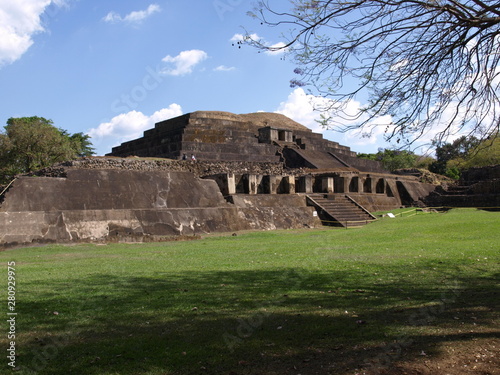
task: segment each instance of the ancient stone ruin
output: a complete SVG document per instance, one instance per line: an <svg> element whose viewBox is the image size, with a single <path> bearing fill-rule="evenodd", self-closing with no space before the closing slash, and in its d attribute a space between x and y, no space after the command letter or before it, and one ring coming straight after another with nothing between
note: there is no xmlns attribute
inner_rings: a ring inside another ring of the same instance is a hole
<svg viewBox="0 0 500 375"><path fill-rule="evenodd" d="M115 147L106 157L88 158L63 163L41 171L35 175L18 177L0 198L0 244L54 241L111 240L140 240L182 235L189 236L211 232L229 232L251 229L284 229L322 226L360 226L374 219L370 212L391 209L415 204L435 189L434 185L422 183L415 176L395 175L383 170L378 162L360 159L347 147L331 141L282 115L271 113L236 114L204 111L191 113L158 123L140 138Z"/></svg>
<svg viewBox="0 0 500 375"><path fill-rule="evenodd" d="M424 201L428 206L435 207L472 207L499 210L500 204L500 165L493 165L484 167L475 167L463 172L459 181L453 184L444 184L439 186L426 197Z"/></svg>

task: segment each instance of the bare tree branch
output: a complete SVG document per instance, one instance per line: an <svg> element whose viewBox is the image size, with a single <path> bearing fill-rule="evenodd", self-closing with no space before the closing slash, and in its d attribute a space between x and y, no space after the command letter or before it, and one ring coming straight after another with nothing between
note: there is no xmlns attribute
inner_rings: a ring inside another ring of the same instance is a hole
<svg viewBox="0 0 500 375"><path fill-rule="evenodd" d="M498 132L500 101L498 95L500 80L500 3L492 1L470 0L357 0L294 0L286 11L279 11L271 7L267 1L261 1L254 14L264 24L276 28L287 27L289 34L281 47L270 47L258 40L252 40L249 33L245 42L262 50L274 51L285 50L293 57L298 66L299 78L292 81L299 85L309 85L313 92L331 100L321 108L324 125L341 131L376 126L374 119L389 115L392 121L386 132L386 139L411 144L431 130L439 129L438 140L467 129L469 134L484 137ZM347 113L348 103L359 98L369 102L356 113Z"/></svg>

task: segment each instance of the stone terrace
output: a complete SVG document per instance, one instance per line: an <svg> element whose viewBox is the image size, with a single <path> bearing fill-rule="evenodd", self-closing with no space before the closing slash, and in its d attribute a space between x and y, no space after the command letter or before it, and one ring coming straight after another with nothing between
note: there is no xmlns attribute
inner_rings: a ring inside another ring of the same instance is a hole
<svg viewBox="0 0 500 375"><path fill-rule="evenodd" d="M314 133L306 127L282 115L275 113L257 113L238 115L226 112L198 111L157 123L153 129L145 131L142 138L126 142L119 146L114 148L108 156L126 157L131 156L180 159L184 153L189 157L193 154L200 160L213 160L261 162L279 162L281 158L278 151L284 147L293 147L313 151L330 151L349 158L355 158L356 154L347 147L331 141L325 140L321 134Z"/></svg>

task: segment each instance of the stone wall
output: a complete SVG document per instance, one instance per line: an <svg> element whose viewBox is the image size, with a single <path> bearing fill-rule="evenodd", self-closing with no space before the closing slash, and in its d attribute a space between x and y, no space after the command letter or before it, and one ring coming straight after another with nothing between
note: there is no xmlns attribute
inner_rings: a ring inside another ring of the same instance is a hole
<svg viewBox="0 0 500 375"><path fill-rule="evenodd" d="M226 204L216 184L209 181L196 178L189 172L150 172L126 170L84 169L71 169L66 172L67 178L37 177L22 177L15 181L13 185L6 194L0 210L13 212L32 211L106 210L119 209L150 209L173 208L218 207Z"/></svg>
<svg viewBox="0 0 500 375"><path fill-rule="evenodd" d="M279 207L270 207L266 204L244 207L229 203L224 199L215 181L197 178L193 173L181 171L144 170L158 165L153 163L141 167L137 164L116 164L119 160L101 160L95 164L89 159L78 162L95 168L81 168L62 166L47 170L46 174L55 174L59 177L24 176L17 179L7 192L0 208L0 245L37 242L91 241L130 238L147 238L159 236L195 235L212 232L227 232L252 229L284 229L321 226L320 222L313 215L313 209L306 206L305 199L292 201ZM117 168L101 169L96 166L103 162L109 162ZM142 170L124 169L116 165L140 168Z"/></svg>
<svg viewBox="0 0 500 375"><path fill-rule="evenodd" d="M370 211L388 210L405 206L412 206L420 202L435 189L435 185L422 183L414 176L408 176L373 173L363 173L353 170L349 170L333 172L329 171L309 171L300 174L290 175L226 174L211 175L204 177L214 180L225 197L233 195L257 196L268 197L262 199L275 200L280 203L280 196L285 195L322 193L332 195L348 195Z"/></svg>
<svg viewBox="0 0 500 375"><path fill-rule="evenodd" d="M320 220L315 214L316 210L312 207L307 207L305 197L297 195L231 195L230 200L240 211L245 220L251 227L251 229L263 229L272 230L282 228L288 228L319 227L322 225ZM267 214L265 216L261 215L263 211Z"/></svg>
<svg viewBox="0 0 500 375"><path fill-rule="evenodd" d="M469 185L479 182L477 181L496 180L500 180L500 165L494 165L492 166L481 167L475 168L470 168L469 170L462 172L460 180L460 185Z"/></svg>
<svg viewBox="0 0 500 375"><path fill-rule="evenodd" d="M465 207L488 208L494 208L498 210L500 207L500 193L492 194L466 194L462 195L444 194L439 195L433 192L425 201L426 205L432 207Z"/></svg>

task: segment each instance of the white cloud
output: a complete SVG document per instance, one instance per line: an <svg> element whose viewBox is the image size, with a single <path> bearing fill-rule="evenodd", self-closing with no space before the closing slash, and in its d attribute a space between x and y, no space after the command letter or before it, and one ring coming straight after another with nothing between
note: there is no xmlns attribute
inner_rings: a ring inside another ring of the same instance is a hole
<svg viewBox="0 0 500 375"><path fill-rule="evenodd" d="M116 23L122 20L122 18L118 13L114 12L110 12L102 19L106 22L111 23Z"/></svg>
<svg viewBox="0 0 500 375"><path fill-rule="evenodd" d="M123 17L117 13L112 11L107 14L103 19L106 22L110 23L114 23L123 22L131 24L139 24L152 15L161 11L161 7L156 4L150 4L146 10L134 11Z"/></svg>
<svg viewBox="0 0 500 375"><path fill-rule="evenodd" d="M342 141L346 145L352 147L355 151L359 152L374 153L378 151L378 148L391 148L391 145L385 141L384 137L386 134L386 129L391 129L392 117L388 115L385 115L369 121L363 129L354 129L346 132L341 135Z"/></svg>
<svg viewBox="0 0 500 375"><path fill-rule="evenodd" d="M208 58L208 54L201 50L188 50L182 52L178 55L174 57L167 55L162 61L172 65L172 67L164 69L162 72L165 74L175 76L180 76L192 73L193 68L198 64Z"/></svg>
<svg viewBox="0 0 500 375"><path fill-rule="evenodd" d="M241 42L246 40L247 39L245 35L238 33L237 33L233 35L233 37L229 40L232 42ZM256 41L260 41L261 39L257 34L253 33L248 36L251 40Z"/></svg>
<svg viewBox="0 0 500 375"><path fill-rule="evenodd" d="M52 4L59 7L65 6L65 2L61 0L20 0L10 1L4 0L0 2L0 66L12 63L19 59L33 44L33 36L37 34L46 31L42 25L41 17L46 9Z"/></svg>
<svg viewBox="0 0 500 375"><path fill-rule="evenodd" d="M283 47L285 47L285 43L281 42L279 42L272 45L269 45L270 50L265 51L266 54L271 55L280 55L286 52L287 50L288 49Z"/></svg>
<svg viewBox="0 0 500 375"><path fill-rule="evenodd" d="M296 88L288 97L286 101L281 103L276 112L283 114L306 126L315 132L323 133L327 130L318 123L321 113L318 109L326 108L332 106L332 101L326 98L319 96L315 96L310 94L306 94L302 88ZM358 111L361 106L359 102L352 100L346 103L344 110L349 114L353 115ZM336 118L335 121L343 126L346 126L354 122L344 119Z"/></svg>
<svg viewBox="0 0 500 375"><path fill-rule="evenodd" d="M319 112L314 111L314 103L320 100L321 98L311 95L307 95L302 88L297 88L290 94L285 102L281 102L276 112L284 115L311 129L313 132L322 133L326 130L315 120L319 119Z"/></svg>
<svg viewBox="0 0 500 375"><path fill-rule="evenodd" d="M259 34L254 33L247 36L236 32L230 40L231 42L235 43L251 41L257 42L262 45L271 49L272 50L266 50L264 54L271 55L280 55L286 52L289 49L285 48L285 43L281 42L275 43L274 44L267 41L263 38L258 35Z"/></svg>
<svg viewBox="0 0 500 375"><path fill-rule="evenodd" d="M318 123L321 113L318 109L325 108L333 102L325 98L308 94L301 88L296 88L285 101L280 104L276 112L283 114L317 133L322 133L325 138L349 147L355 152L368 153L376 153L379 148L396 148L404 145L401 143L388 143L385 138L394 128L391 115L380 116L369 120L363 128L357 128L344 132L327 130ZM445 130L455 110L452 105L444 111L440 122L435 124L417 140L413 143L412 148L421 153L427 151L437 134ZM459 129L460 121L456 121L456 125L452 126L449 131L450 137L445 141L450 142L459 137L467 134L467 129ZM346 103L345 110L348 115L354 116L362 107L362 103L352 100ZM344 118L336 117L331 120L342 128L357 123ZM363 116L357 122L367 118Z"/></svg>
<svg viewBox="0 0 500 375"><path fill-rule="evenodd" d="M430 145L435 138L443 138L442 141L451 142L459 137L468 135L470 128L467 126L463 127L462 124L465 118L465 108L460 106L459 102L451 102L449 106L445 108L440 119L424 132L422 134L417 143ZM457 108L458 106L458 115L450 126L450 122L456 114ZM434 106L431 111L435 110ZM494 119L490 118L491 122Z"/></svg>
<svg viewBox="0 0 500 375"><path fill-rule="evenodd" d="M213 70L215 71L219 71L223 72L232 71L236 69L235 67L228 67L224 65L221 65L217 67Z"/></svg>
<svg viewBox="0 0 500 375"><path fill-rule="evenodd" d="M155 112L150 117L138 111L132 111L115 116L108 122L101 123L98 127L90 129L87 134L92 137L92 141L97 150L100 155L111 152L111 148L127 141L141 137L144 131L153 128L155 123L184 114L180 105L174 103L167 107Z"/></svg>
<svg viewBox="0 0 500 375"><path fill-rule="evenodd" d="M308 94L301 88L296 88L288 97L286 101L281 103L276 111L290 118L307 127L317 133L322 133L325 138L349 147L358 152L376 152L378 147L388 147L387 143L383 139L385 128L390 124L391 120L390 116L386 116L375 119L369 123L366 129L374 125L370 132L361 130L354 130L343 133L325 129L319 122L321 113L317 108L325 108L332 103L329 99ZM347 114L354 115L361 107L361 103L353 100L346 103L345 110ZM343 126L352 124L355 122L335 117L335 121Z"/></svg>

